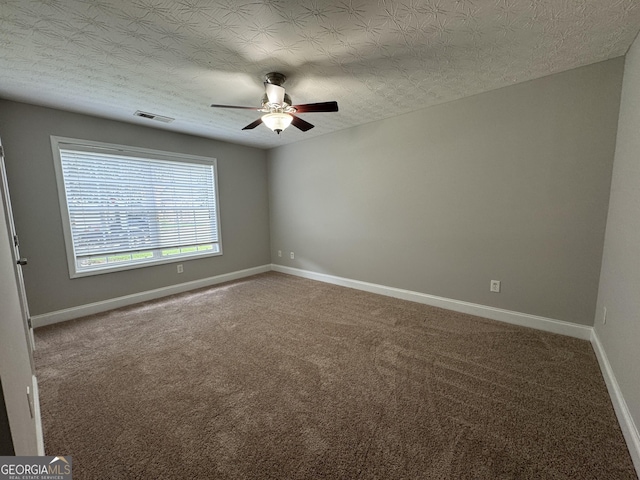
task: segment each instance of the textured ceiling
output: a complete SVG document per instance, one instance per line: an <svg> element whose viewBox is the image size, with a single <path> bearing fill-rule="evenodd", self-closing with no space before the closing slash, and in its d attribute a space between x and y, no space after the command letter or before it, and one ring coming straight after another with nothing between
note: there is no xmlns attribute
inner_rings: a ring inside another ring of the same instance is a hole
<svg viewBox="0 0 640 480"><path fill-rule="evenodd" d="M0 0L0 97L71 110L266 148L307 138L603 60L625 54L640 27L640 0L220 0ZM262 126L246 132L240 129L260 116L256 111L210 109L210 103L260 106L263 76L273 70L289 76L284 86L295 104L338 100L340 112L300 114L317 127L304 134L291 126L279 136ZM137 109L177 119L169 125L132 116Z"/></svg>

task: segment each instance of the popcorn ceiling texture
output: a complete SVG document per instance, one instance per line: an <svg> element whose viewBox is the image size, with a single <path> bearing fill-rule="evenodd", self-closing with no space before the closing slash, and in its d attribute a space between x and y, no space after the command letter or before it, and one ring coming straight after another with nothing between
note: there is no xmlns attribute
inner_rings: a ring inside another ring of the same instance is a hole
<svg viewBox="0 0 640 480"><path fill-rule="evenodd" d="M292 479L637 479L590 342L291 276L269 273L36 330L36 367L39 381L46 454L73 456L74 478Z"/></svg>
<svg viewBox="0 0 640 480"><path fill-rule="evenodd" d="M2 74L0 97L77 111L266 148L397 115L447 101L623 55L640 29L640 6L636 0L597 1L581 0L326 0L64 0L3 0L0 12L0 67ZM290 76L285 86L296 104L338 100L340 113L302 115L317 127L305 134L292 127L279 136L263 127L247 132L240 129L258 117L258 112L210 109L210 103L259 106L265 73L275 70ZM132 117L137 109L177 119L170 126Z"/></svg>

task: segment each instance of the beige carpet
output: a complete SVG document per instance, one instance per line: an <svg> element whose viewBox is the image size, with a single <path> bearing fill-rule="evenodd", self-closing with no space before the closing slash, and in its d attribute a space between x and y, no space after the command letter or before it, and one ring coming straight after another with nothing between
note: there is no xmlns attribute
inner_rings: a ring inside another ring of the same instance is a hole
<svg viewBox="0 0 640 480"><path fill-rule="evenodd" d="M36 330L37 362L47 455L73 455L74 479L619 479L637 479L590 343L584 341L276 273L268 273L251 278Z"/></svg>

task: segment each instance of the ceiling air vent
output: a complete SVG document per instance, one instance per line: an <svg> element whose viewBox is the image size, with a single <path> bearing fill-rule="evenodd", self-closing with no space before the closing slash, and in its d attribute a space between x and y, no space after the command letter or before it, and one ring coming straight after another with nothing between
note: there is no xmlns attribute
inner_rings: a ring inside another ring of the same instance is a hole
<svg viewBox="0 0 640 480"><path fill-rule="evenodd" d="M135 116L137 116L166 123L170 123L176 119L170 117L158 115L146 112L140 111L139 110L134 113Z"/></svg>

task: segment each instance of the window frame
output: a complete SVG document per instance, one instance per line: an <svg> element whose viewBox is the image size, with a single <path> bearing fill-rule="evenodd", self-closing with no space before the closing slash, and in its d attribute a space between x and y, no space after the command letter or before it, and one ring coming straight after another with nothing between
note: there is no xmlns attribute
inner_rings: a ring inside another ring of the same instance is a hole
<svg viewBox="0 0 640 480"><path fill-rule="evenodd" d="M217 158L208 157L129 146L51 135L51 141L58 196L69 275L71 279L142 268L203 258L223 255L217 164ZM114 264L89 270L79 271L76 266L77 261L70 220L70 213L68 208L60 148L72 150L75 147L89 149L142 159L205 164L211 166L213 170L213 182L215 205L216 224L219 252L202 251L202 253L178 254L164 258L154 258L147 260L139 260L134 263L122 264Z"/></svg>

